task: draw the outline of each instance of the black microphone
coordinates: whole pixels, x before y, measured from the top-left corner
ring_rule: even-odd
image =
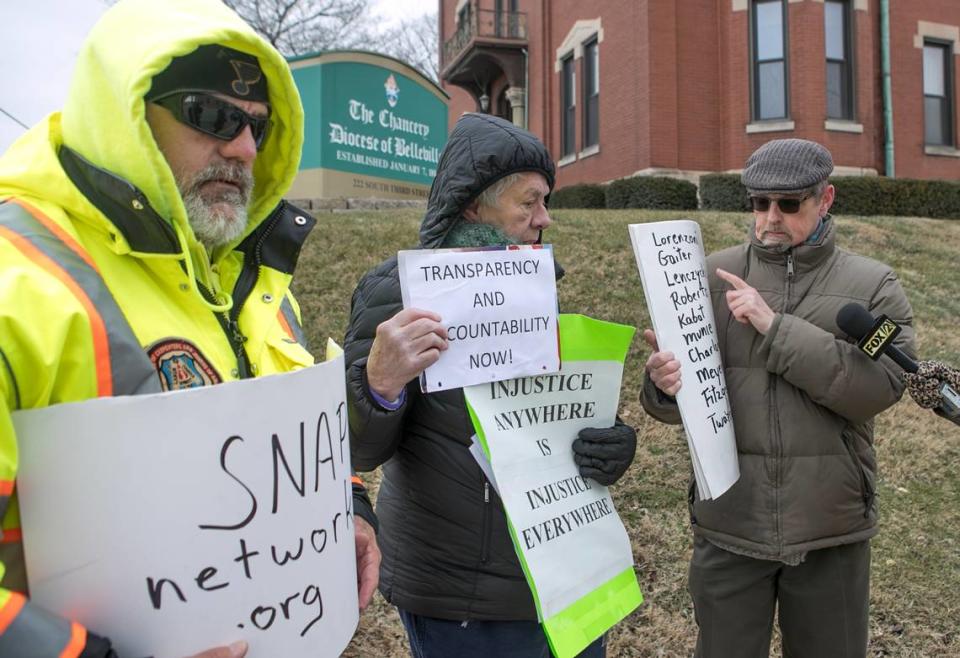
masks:
[[[851,337],[858,340],[858,347],[873,360],[877,360],[881,353],[885,353],[906,371],[912,373],[916,373],[918,369],[918,363],[898,348],[892,345],[893,341],[901,331],[901,327],[884,315],[874,318],[866,308],[856,303],[849,303],[838,311],[836,319],[838,327]]]
[[[838,311],[836,320],[838,327],[851,337],[858,340],[857,346],[873,360],[877,360],[884,352],[908,373],[917,374],[920,364],[891,343],[902,330],[897,324],[884,315],[874,318],[867,309],[857,303],[849,303]],[[941,378],[935,376],[929,379],[934,383],[933,398],[920,405],[932,407],[936,413],[960,425],[960,394]],[[912,387],[910,394],[916,398]],[[924,362],[928,367],[931,362]]]

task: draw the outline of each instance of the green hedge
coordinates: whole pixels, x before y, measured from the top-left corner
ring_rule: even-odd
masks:
[[[550,208],[605,208],[605,186],[597,184],[576,184],[552,191],[550,198]]]
[[[701,208],[708,210],[739,212],[747,212],[751,209],[747,192],[740,180],[740,174],[718,174],[706,174],[701,176],[699,191]]]
[[[831,212],[840,215],[856,215],[919,216],[923,217],[960,219],[960,183],[951,181],[904,179],[892,179],[874,176],[862,177],[831,177],[830,182],[836,187],[836,196]],[[699,190],[702,209],[738,212],[750,210],[748,194],[741,183],[739,174],[706,174],[701,177]]]
[[[934,180],[902,179],[869,176],[865,177],[831,177],[830,182],[836,187],[836,196],[831,212],[840,215],[860,215],[915,216],[935,218],[960,219],[960,182]],[[692,183],[674,178],[641,176],[617,180],[608,185],[584,184],[573,185],[554,191],[551,197],[550,208],[632,208],[690,210],[697,208],[697,188]],[[740,174],[706,174],[700,177],[699,197],[701,209],[734,212],[750,212],[749,196],[740,181]]]
[[[612,209],[635,208],[681,210],[697,210],[697,186],[688,181],[665,177],[654,177],[638,176],[614,181],[606,187],[606,207]]]
[[[830,182],[836,187],[836,196],[831,212],[835,214],[860,215],[916,216],[938,218],[960,219],[960,183],[949,181],[909,179],[891,179],[883,177],[831,177]]]

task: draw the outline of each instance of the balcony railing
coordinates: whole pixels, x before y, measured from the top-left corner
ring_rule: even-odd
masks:
[[[478,37],[485,38],[521,41],[525,42],[527,38],[527,27],[526,14],[522,12],[509,12],[483,9],[479,10],[472,4],[468,20],[460,24],[456,33],[444,43],[442,66],[444,67],[456,58],[473,39]]]

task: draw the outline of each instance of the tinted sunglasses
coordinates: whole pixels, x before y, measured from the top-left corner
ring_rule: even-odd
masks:
[[[178,92],[150,101],[172,112],[177,120],[199,131],[225,141],[233,141],[249,124],[257,149],[260,150],[268,134],[270,125],[269,117],[257,117],[249,114],[233,104],[208,94],[193,92]]]
[[[766,212],[769,210],[771,203],[776,203],[780,211],[785,214],[794,214],[798,212],[803,202],[813,195],[807,195],[799,198],[783,198],[773,199],[761,196],[751,196],[750,199],[753,210],[759,212]]]

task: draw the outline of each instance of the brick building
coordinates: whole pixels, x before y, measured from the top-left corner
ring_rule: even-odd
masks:
[[[819,141],[832,150],[839,174],[890,175],[907,178],[960,179],[958,139],[960,0],[593,0],[440,0],[441,82],[450,96],[450,124],[463,112],[482,110],[508,118],[541,136],[559,164],[558,183],[601,182],[637,174],[695,176],[705,172],[738,171],[749,154],[762,143],[773,138],[800,137]]]

